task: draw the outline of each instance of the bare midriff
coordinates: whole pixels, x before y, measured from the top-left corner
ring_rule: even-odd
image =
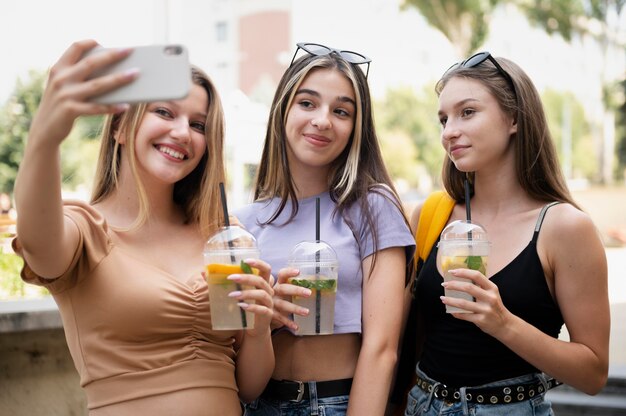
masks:
[[[242,413],[237,393],[233,390],[224,388],[208,387],[204,388],[192,388],[135,399],[89,410],[89,416],[125,416],[148,415],[155,416],[188,415],[218,416],[229,415],[241,415]]]
[[[276,359],[274,372],[272,378],[279,380],[322,381],[349,378],[354,376],[361,344],[361,335],[356,333],[331,335],[309,336],[295,336],[286,331],[275,335],[272,340]]]

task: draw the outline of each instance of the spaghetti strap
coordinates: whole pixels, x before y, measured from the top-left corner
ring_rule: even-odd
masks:
[[[549,208],[557,204],[561,203],[561,201],[555,201],[544,206],[541,211],[537,220],[532,240],[533,243],[536,243],[538,237],[539,231],[541,227],[546,213]]]

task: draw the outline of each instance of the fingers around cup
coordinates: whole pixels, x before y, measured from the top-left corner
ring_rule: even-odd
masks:
[[[281,284],[277,284],[274,288],[275,294],[278,296],[293,296],[308,297],[313,293],[310,289],[299,286],[294,285],[287,283],[283,283]]]
[[[310,313],[308,309],[295,304],[287,300],[276,298],[274,301],[274,309],[278,312],[285,315],[289,315],[293,314],[302,316],[306,316]]]

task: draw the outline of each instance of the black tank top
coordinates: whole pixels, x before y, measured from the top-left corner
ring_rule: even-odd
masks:
[[[430,377],[451,387],[476,386],[539,371],[496,339],[485,333],[472,323],[457,319],[445,312],[445,307],[439,297],[445,293],[441,284],[443,278],[436,268],[437,248],[435,244],[421,271],[417,283],[417,304],[425,321],[426,337],[419,368]],[[546,210],[556,203],[545,205],[538,218],[532,240],[518,256],[490,279],[497,285],[504,305],[509,311],[552,337],[557,338],[564,322],[560,310],[551,296],[537,251],[536,243]]]

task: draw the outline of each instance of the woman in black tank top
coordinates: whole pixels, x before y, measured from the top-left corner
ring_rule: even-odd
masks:
[[[544,399],[545,391],[563,382],[589,394],[597,394],[606,383],[608,372],[609,311],[605,251],[594,224],[572,199],[561,172],[538,92],[529,78],[514,62],[482,52],[452,66],[435,87],[439,97],[439,117],[442,127],[441,141],[447,153],[443,169],[443,185],[456,203],[448,222],[466,218],[464,181],[469,179],[472,220],[484,226],[492,244],[486,276],[479,271],[459,269],[452,274],[472,282],[444,282],[435,262],[437,248],[433,247],[417,278],[417,305],[425,323],[425,338],[421,360],[417,367],[417,383],[409,393],[405,415],[456,414],[487,414],[552,415],[551,404]],[[476,301],[444,297],[444,287],[466,292]],[[460,307],[471,313],[445,313],[445,305]],[[564,323],[569,333],[569,342],[557,339]],[[413,214],[412,223],[415,232],[421,206]]]

